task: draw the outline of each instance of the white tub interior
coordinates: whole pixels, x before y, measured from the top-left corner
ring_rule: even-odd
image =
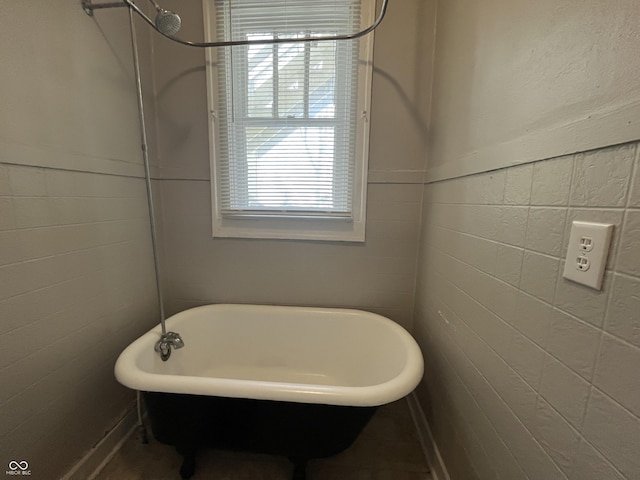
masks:
[[[267,399],[274,400],[351,405],[378,405],[398,399],[412,391],[421,378],[423,366],[421,353],[413,338],[401,327],[390,320],[375,314],[356,310],[240,305],[211,305],[182,312],[167,320],[167,329],[181,333],[186,347],[174,351],[166,363],[153,350],[153,345],[159,337],[159,327],[144,335],[125,350],[116,364],[116,375],[119,381],[128,387],[141,390]]]

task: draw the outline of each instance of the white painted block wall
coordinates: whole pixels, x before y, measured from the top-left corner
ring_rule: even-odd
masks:
[[[0,205],[0,464],[27,461],[33,478],[59,479],[108,432],[133,405],[135,394],[116,383],[112,368],[119,351],[158,320],[147,210],[133,78],[127,11],[119,8],[90,19],[76,1],[54,0],[47,2],[2,2],[3,25],[0,46]]]
[[[424,350],[427,374],[420,398],[453,479],[636,480],[640,477],[640,300],[640,147],[633,143],[426,185],[414,331]],[[616,225],[602,293],[562,279],[561,275],[572,220],[597,221]]]

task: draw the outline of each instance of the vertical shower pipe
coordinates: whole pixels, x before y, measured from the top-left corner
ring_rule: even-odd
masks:
[[[158,299],[162,334],[166,335],[164,304],[160,280],[158,255],[157,236],[149,162],[148,145],[147,138],[140,70],[140,66],[136,33],[133,10],[129,8],[129,19],[131,35],[132,52],[139,116],[139,122],[143,159],[149,216],[153,258],[156,287]],[[147,433],[143,422],[142,413],[141,396],[139,391],[137,391],[136,400],[138,423],[141,439],[143,443],[148,443]]]
[[[139,115],[139,121],[145,178],[149,215],[155,278],[159,305],[162,334],[166,334],[164,304],[160,280],[158,256],[157,236],[150,171],[149,162],[148,146],[141,81],[137,40],[133,12],[129,8],[129,14],[132,44],[133,59],[135,78]]]

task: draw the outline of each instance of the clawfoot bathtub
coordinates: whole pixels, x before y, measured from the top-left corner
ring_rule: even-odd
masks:
[[[320,308],[243,305],[208,305],[179,313],[166,320],[167,329],[181,333],[185,347],[174,352],[165,363],[153,349],[161,333],[159,325],[124,349],[115,366],[116,378],[125,386],[142,391],[154,436],[161,442],[173,445],[185,456],[181,472],[182,478],[188,478],[194,473],[196,449],[206,446],[289,456],[294,463],[293,479],[304,480],[306,460],[337,454],[350,446],[374,412],[376,407],[402,398],[414,389],[422,377],[423,361],[420,350],[413,338],[401,327],[387,318],[372,313],[356,310]]]

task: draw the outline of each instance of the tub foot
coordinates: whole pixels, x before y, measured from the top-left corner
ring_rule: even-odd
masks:
[[[290,461],[293,463],[294,467],[292,478],[292,480],[306,480],[306,475],[307,459],[295,458],[290,458]]]
[[[196,456],[196,451],[194,448],[184,447],[177,447],[176,449],[179,454],[183,455],[183,462],[180,468],[180,473],[181,479],[185,480],[189,479],[193,476],[195,472]]]

